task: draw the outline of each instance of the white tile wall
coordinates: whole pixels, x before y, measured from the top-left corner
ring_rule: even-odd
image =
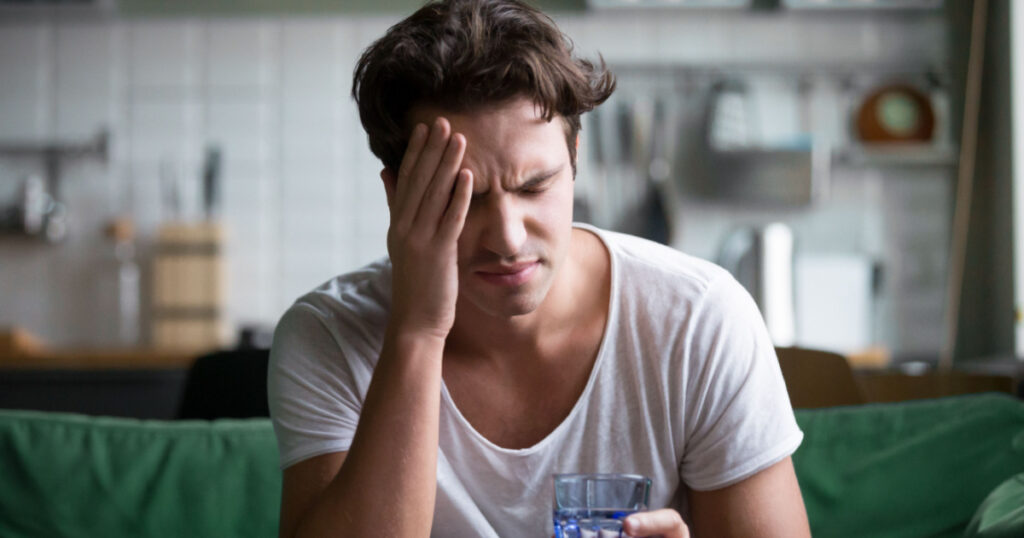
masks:
[[[56,52],[54,78],[54,108],[55,122],[53,135],[59,139],[71,140],[88,139],[104,129],[110,129],[121,124],[119,100],[120,73],[118,53],[119,49],[118,38],[120,34],[113,25],[105,24],[73,25],[61,24],[56,27]]]
[[[55,61],[55,83],[58,93],[69,98],[76,95],[86,99],[110,99],[116,96],[117,75],[121,45],[117,26],[102,23],[78,24],[61,23],[55,27],[56,56]]]
[[[203,129],[204,143],[219,146],[230,167],[253,163],[265,166],[275,157],[275,122],[273,116],[273,100],[268,97],[257,95],[243,99],[213,98],[205,100],[205,125]]]
[[[203,26],[201,21],[182,19],[174,19],[165,21],[137,21],[126,24],[128,35],[127,41],[129,84],[134,87],[175,88],[186,88],[196,86],[200,76],[201,59],[204,51],[200,51]]]
[[[10,23],[0,26],[0,141],[89,137],[103,126],[112,130],[113,156],[109,165],[85,164],[67,169],[67,202],[79,225],[61,246],[28,245],[0,238],[0,324],[21,323],[54,344],[104,344],[112,333],[98,325],[89,305],[102,303],[107,257],[101,224],[120,211],[129,210],[138,223],[143,254],[160,221],[169,217],[160,200],[160,165],[165,163],[191,182],[195,193],[204,147],[214,142],[223,149],[222,215],[228,227],[229,317],[234,323],[272,323],[298,295],[338,273],[385,255],[388,212],[379,178],[380,162],[370,153],[349,93],[353,68],[361,50],[399,19],[396,15],[352,18],[194,18]],[[945,58],[941,19],[907,20],[865,16],[827,18],[701,11],[692,12],[560,14],[555,17],[587,57],[600,51],[611,64],[662,62],[705,63],[751,62],[864,61],[895,56],[914,61]],[[712,209],[695,211],[701,223],[697,229],[690,219],[683,235],[706,236],[709,228],[728,226],[730,215]],[[0,155],[0,174],[25,165],[5,163]]]
[[[278,25],[269,20],[233,20],[216,19],[202,22],[203,46],[203,82],[210,87],[234,88],[239,87],[243,88],[264,87],[276,83],[276,77],[278,50]]]
[[[38,24],[29,24],[22,27],[0,26],[0,83],[0,136],[0,140],[14,141],[41,140],[49,137],[53,110],[47,103],[52,89],[53,75],[52,62],[47,61],[53,54],[53,26]]]
[[[130,146],[130,159],[135,162],[156,164],[165,159],[172,159],[178,162],[194,164],[200,156],[201,148],[197,147],[201,123],[201,104],[195,100],[174,98],[165,100],[137,98],[127,102],[127,134]]]

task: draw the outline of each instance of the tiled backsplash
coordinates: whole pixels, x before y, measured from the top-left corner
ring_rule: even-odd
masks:
[[[360,51],[399,17],[365,16],[344,18],[183,18],[69,22],[61,20],[0,21],[0,143],[86,139],[104,127],[111,131],[112,153],[109,164],[70,160],[63,167],[61,190],[72,220],[67,241],[53,246],[18,238],[0,237],[0,324],[22,324],[51,344],[103,345],[113,340],[114,323],[95,314],[113,310],[106,281],[113,278],[112,246],[101,231],[107,221],[123,211],[131,214],[140,232],[140,255],[145,261],[157,224],[171,216],[161,202],[160,167],[198,181],[204,147],[218,143],[224,154],[221,211],[228,228],[229,321],[270,325],[298,295],[334,275],[386,254],[387,208],[378,177],[380,164],[369,151],[349,94],[352,69]],[[660,11],[640,14],[598,13],[554,16],[585,54],[600,52],[609,63],[731,64],[882,63],[942,64],[946,58],[944,24],[938,13],[889,18],[870,13],[842,14]],[[23,174],[40,171],[34,160],[0,157],[0,204],[9,203]],[[729,214],[707,210],[712,217]]]

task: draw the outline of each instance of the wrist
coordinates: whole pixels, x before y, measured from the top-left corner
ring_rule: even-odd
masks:
[[[448,331],[443,331],[399,324],[390,324],[385,334],[385,346],[390,348],[400,356],[429,356],[436,355],[439,360],[443,352]]]
[[[393,312],[387,326],[386,336],[405,341],[431,341],[444,343],[451,329],[450,324],[442,320],[436,320],[418,319],[424,316],[396,316]]]

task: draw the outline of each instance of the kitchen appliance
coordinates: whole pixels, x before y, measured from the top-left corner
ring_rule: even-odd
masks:
[[[761,226],[744,227],[729,234],[721,244],[718,263],[731,272],[753,297],[759,308],[773,342],[776,346],[785,347],[792,346],[795,341],[795,324],[793,283],[794,251],[794,237],[791,229],[785,224],[776,222]]]
[[[795,259],[794,270],[796,286],[795,295],[796,310],[799,314],[796,321],[796,340],[800,347],[833,351],[849,356],[856,354],[863,355],[865,351],[876,347],[873,328],[876,270],[874,260],[869,256],[853,253],[810,253],[804,252]]]

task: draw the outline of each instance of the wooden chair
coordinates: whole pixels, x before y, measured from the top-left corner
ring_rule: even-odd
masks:
[[[847,359],[840,354],[824,351],[791,347],[779,347],[776,351],[782,372],[792,404],[794,408],[815,408],[862,404],[867,401]]]

